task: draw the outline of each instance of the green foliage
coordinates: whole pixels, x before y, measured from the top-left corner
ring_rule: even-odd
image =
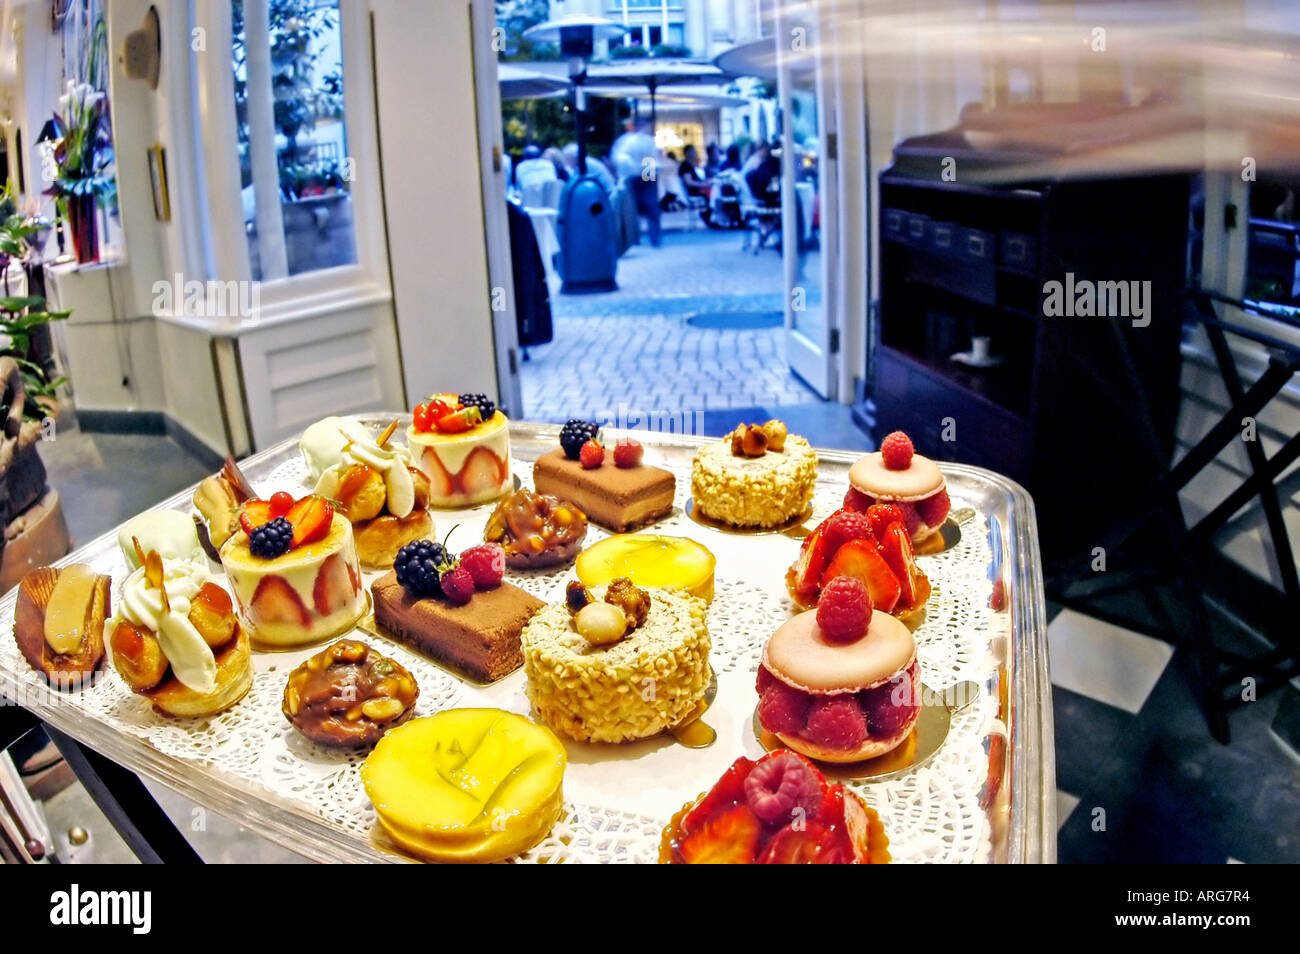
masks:
[[[625,60],[647,58],[649,54],[645,47],[637,44],[626,44],[613,48],[610,52],[610,58],[617,60]]]
[[[45,300],[40,296],[0,297],[0,333],[8,338],[9,344],[1,353],[14,358],[19,367],[23,381],[25,394],[24,418],[31,420],[42,420],[48,411],[39,403],[38,398],[54,398],[58,388],[67,382],[65,377],[50,379],[44,368],[29,358],[34,335],[38,329],[54,321],[65,320],[71,311],[50,312],[45,310]]]
[[[504,48],[500,59],[509,61],[522,60],[544,60],[551,61],[561,59],[558,47],[554,44],[537,44],[524,39],[523,34],[529,28],[548,19],[549,13],[549,0],[495,0],[495,22],[504,32]]]
[[[316,164],[312,146],[299,145],[297,137],[323,119],[343,119],[343,77],[336,68],[317,78],[319,53],[313,52],[320,37],[338,28],[336,7],[313,0],[270,0],[269,12],[274,124],[288,142],[277,154],[281,187],[308,180],[312,176],[303,169]],[[252,181],[249,143],[246,28],[243,0],[232,0],[232,59],[234,74],[237,138],[242,187]],[[285,196],[296,197],[302,193],[291,188]],[[341,177],[337,177],[339,188],[346,187]]]
[[[682,45],[661,43],[656,45],[652,48],[651,55],[657,58],[681,58],[690,56],[690,52],[688,48]]]

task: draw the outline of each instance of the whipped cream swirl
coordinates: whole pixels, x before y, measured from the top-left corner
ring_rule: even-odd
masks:
[[[164,583],[171,611],[164,612],[161,592],[147,583],[144,567],[137,568],[127,578],[123,585],[117,614],[106,624],[106,632],[111,635],[119,619],[124,619],[138,628],[154,633],[178,681],[197,693],[212,693],[216,688],[217,667],[213,651],[188,618],[193,599],[209,578],[205,569],[190,561],[163,559]]]

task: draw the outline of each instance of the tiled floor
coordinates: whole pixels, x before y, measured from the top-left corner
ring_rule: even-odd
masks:
[[[1071,611],[1050,605],[1049,643],[1054,683],[1059,861],[1065,862],[1300,862],[1300,762],[1269,729],[1281,697],[1274,693],[1232,715],[1233,744],[1224,747],[1211,739],[1189,686],[1186,651]],[[43,449],[52,482],[63,494],[73,535],[83,540],[106,530],[144,506],[175,492],[205,472],[205,468],[169,439],[156,436],[88,435],[61,431],[58,446]],[[151,783],[160,803],[205,859],[269,862],[297,861],[302,859],[209,813],[197,825],[194,805]],[[77,823],[93,832],[97,860],[126,860],[129,853],[79,785],[52,800],[46,811],[56,831]],[[759,406],[750,411],[780,413],[797,432],[812,433],[821,446],[870,447],[865,437],[838,408]]]
[[[560,423],[572,417],[613,420],[621,405],[638,412],[700,412],[760,406],[820,403],[819,398],[790,372],[785,357],[785,331],[781,326],[744,331],[700,329],[687,324],[690,315],[728,311],[780,314],[783,308],[780,254],[767,248],[757,255],[740,251],[741,233],[702,230],[665,232],[662,247],[634,246],[618,261],[618,292],[584,295],[555,295],[552,300],[554,335],[552,343],[527,349],[528,360],[520,367],[526,417]]]

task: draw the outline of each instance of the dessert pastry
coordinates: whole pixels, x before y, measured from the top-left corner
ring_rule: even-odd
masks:
[[[115,669],[133,691],[149,699],[158,711],[178,717],[203,717],[226,710],[243,698],[253,683],[249,640],[235,616],[229,594],[209,578],[205,570],[187,562],[163,560],[156,551],[141,552],[140,567],[131,572],[123,586],[119,611],[105,626],[109,655]]]
[[[796,603],[804,609],[817,605],[823,586],[838,576],[853,576],[868,588],[874,608],[913,623],[921,616],[932,589],[927,576],[917,567],[911,539],[905,528],[902,511],[893,504],[874,504],[864,514],[847,508],[837,511],[816,527],[804,540],[797,558],[787,572],[787,586]]]
[[[790,748],[812,758],[831,763],[855,762],[885,754],[901,744],[912,730],[920,711],[919,668],[914,637],[903,623],[883,613],[873,612],[866,588],[855,578],[841,577],[828,584],[817,610],[801,613],[782,625],[766,643],[757,677],[759,724]]]
[[[428,479],[414,465],[407,447],[388,443],[397,424],[395,420],[376,440],[368,436],[349,440],[339,453],[339,461],[321,473],[314,492],[332,501],[334,508],[352,523],[355,544],[361,564],[368,568],[388,568],[402,546],[429,535],[433,529],[433,519],[428,509],[430,489]]]
[[[663,588],[679,588],[708,602],[713,598],[716,558],[706,547],[688,538],[651,534],[630,534],[610,537],[588,548],[579,555],[575,567],[578,578],[589,587],[606,584],[618,577],[627,577],[639,586]]]
[[[737,759],[710,791],[677,813],[662,834],[659,861],[671,864],[874,864],[889,863],[888,841],[876,812],[842,784],[829,782],[813,765],[795,753],[779,750],[754,761],[744,757]]]
[[[191,517],[178,511],[159,510],[145,512],[126,522],[118,532],[118,543],[129,571],[136,569],[140,566],[133,540],[138,540],[144,552],[155,550],[166,560],[180,560],[205,565],[205,552],[200,541],[195,522]]]
[[[306,428],[300,438],[299,450],[307,470],[309,479],[316,482],[327,469],[340,463],[343,451],[349,442],[367,440],[371,437],[367,426],[354,419],[332,416],[323,419]]]
[[[493,682],[521,666],[520,635],[526,621],[544,603],[524,590],[504,582],[505,554],[495,543],[473,547],[455,559],[442,544],[422,540],[402,548],[391,571],[372,584],[375,621],[390,635],[455,670],[481,682]]]
[[[361,780],[383,827],[401,847],[424,858],[441,862],[495,862],[514,856],[540,843],[558,819],[562,808],[562,782],[567,760],[565,749],[552,732],[519,715],[492,708],[460,708],[413,720],[385,734],[360,769]]]
[[[487,522],[484,534],[485,541],[499,544],[504,549],[506,564],[514,568],[528,569],[555,566],[573,560],[586,536],[588,523],[585,514],[573,504],[550,495],[543,495],[521,488],[505,498],[499,503]]]
[[[350,523],[322,497],[312,494],[296,500],[282,491],[268,500],[249,500],[241,507],[238,531],[229,538],[219,553],[242,616],[254,640],[275,647],[299,646],[328,639],[350,629],[365,610],[365,597]]]
[[[228,455],[220,472],[201,481],[191,499],[199,515],[194,520],[200,543],[207,554],[216,562],[220,561],[219,550],[239,528],[239,514],[244,503],[258,496],[233,459]],[[119,535],[119,542],[130,563],[129,544],[131,538]]]
[[[810,507],[817,475],[817,457],[806,439],[789,433],[780,420],[771,420],[762,425],[742,425],[719,442],[707,445],[698,451],[692,463],[692,499],[699,514],[711,520],[743,528],[771,528],[781,526],[806,513]]]
[[[849,472],[850,488],[844,499],[844,507],[865,513],[875,503],[889,503],[898,507],[914,544],[919,544],[939,531],[951,508],[944,475],[930,458],[915,453],[910,438],[901,431],[894,431],[881,442],[881,451],[869,453],[854,463]]]
[[[44,675],[52,688],[65,691],[77,689],[90,682],[104,659],[103,631],[105,619],[110,610],[110,577],[96,573],[86,564],[72,564],[62,568],[42,567],[28,572],[19,584],[14,613],[14,637],[21,652],[31,666]]]
[[[533,468],[533,484],[539,494],[551,494],[573,501],[594,522],[617,532],[623,532],[652,522],[671,512],[675,493],[675,479],[670,471],[641,463],[643,451],[639,442],[628,439],[619,442],[611,454],[598,443],[596,424],[572,420],[561,431],[561,447],[538,457]]]
[[[364,642],[344,638],[310,658],[289,675],[283,698],[282,711],[291,724],[306,737],[324,746],[350,748],[373,746],[385,732],[409,720],[419,693],[413,676],[398,663],[379,654]]]
[[[712,678],[707,656],[711,647],[703,601],[685,594],[664,590],[642,591],[625,578],[588,591],[581,583],[571,583],[565,602],[545,606],[525,627],[522,638],[528,697],[539,716],[558,733],[580,741],[619,742],[648,738],[688,720],[696,711]]]
[[[498,498],[509,489],[511,478],[508,420],[489,398],[481,394],[437,394],[414,408],[412,424],[407,428],[407,441],[417,466],[429,479],[431,506],[445,508],[469,507]]]

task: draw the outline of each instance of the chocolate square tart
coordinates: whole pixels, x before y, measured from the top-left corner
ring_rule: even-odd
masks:
[[[494,682],[522,666],[520,634],[528,619],[545,603],[523,590],[504,582],[491,589],[476,592],[468,604],[458,605],[442,597],[414,597],[399,584],[392,570],[372,584],[375,620],[390,636],[478,682]]]
[[[619,468],[613,462],[613,452],[608,452],[600,468],[584,469],[579,461],[569,460],[560,448],[538,457],[533,466],[533,481],[536,492],[569,500],[583,511],[591,521],[620,533],[651,523],[671,512],[675,493],[675,478],[671,471],[643,464],[629,468]]]

